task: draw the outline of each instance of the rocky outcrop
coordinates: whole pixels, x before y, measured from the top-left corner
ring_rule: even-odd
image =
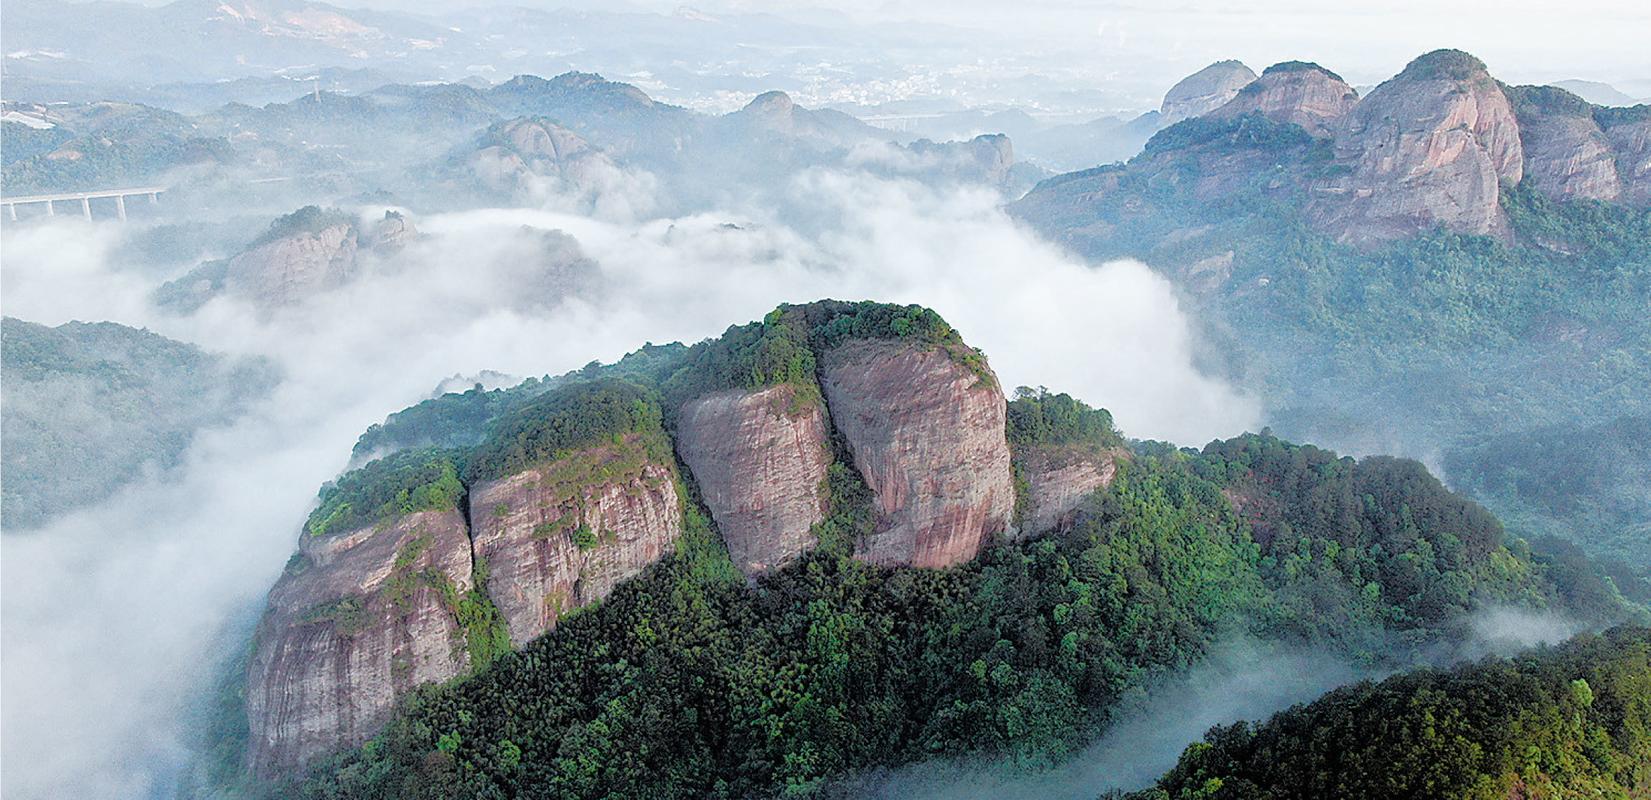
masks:
[[[960,362],[947,349],[894,339],[853,340],[822,354],[822,385],[833,422],[846,440],[856,468],[876,496],[877,532],[856,546],[856,556],[876,564],[944,567],[971,559],[993,536],[1008,530],[1014,502],[1013,480],[1005,434],[1005,400],[994,376],[982,365],[978,371]]]
[[[886,132],[871,126],[848,114],[830,109],[809,109],[799,106],[783,91],[770,91],[759,95],[739,111],[722,118],[719,123],[737,135],[749,137],[756,143],[767,145],[803,146],[818,150],[836,150],[871,141],[890,141],[893,137]]]
[[[504,616],[513,643],[519,647],[551,629],[562,614],[606,597],[617,583],[636,574],[668,553],[682,533],[682,511],[673,466],[650,459],[638,434],[625,435],[618,442],[582,449],[539,467],[473,486],[470,498],[475,556],[488,566],[488,594]]]
[[[758,391],[728,390],[686,402],[677,419],[677,450],[697,481],[702,497],[718,525],[734,563],[749,576],[783,566],[816,545],[811,527],[824,517],[827,499],[825,484],[831,454],[828,425],[819,399],[799,402],[794,386],[782,384]]]
[[[411,221],[398,211],[386,210],[384,215],[373,227],[367,243],[369,248],[382,253],[392,253],[400,250],[419,236],[418,231]]]
[[[1525,174],[1534,188],[1553,198],[1564,200],[1577,198],[1614,201],[1622,192],[1610,143],[1594,119],[1592,107],[1584,100],[1560,88],[1548,86],[1522,86],[1509,90],[1518,120]]]
[[[1501,88],[1477,59],[1458,51],[1436,51],[1415,59],[1397,76],[1375,88],[1335,129],[1336,159],[1346,167],[1343,173],[1316,184],[1308,213],[1317,224],[1342,241],[1359,242],[1398,238],[1439,226],[1458,233],[1502,235],[1508,230],[1498,199],[1502,186],[1517,183],[1523,175],[1523,154],[1513,108]]]
[[[1083,501],[1096,491],[1110,485],[1117,472],[1117,453],[1109,451],[1097,452],[1074,449],[1040,449],[1020,456],[1021,475],[1026,482],[1027,497],[1019,536],[1033,536],[1063,529],[1070,524]]]
[[[1643,208],[1651,205],[1651,105],[1642,105],[1629,108],[1596,108],[1594,114],[1614,153],[1618,177],[1622,185],[1619,200]]]
[[[1315,136],[1329,136],[1332,132],[1332,124],[1347,114],[1358,102],[1357,92],[1337,75],[1315,64],[1303,62],[1285,62],[1267,68],[1260,77],[1242,88],[1228,103],[1206,114],[1211,118],[1226,119],[1249,113],[1257,113],[1276,121],[1296,124]]]
[[[582,189],[594,187],[619,170],[612,160],[577,134],[543,118],[520,118],[496,124],[483,134],[477,149],[468,159],[468,167],[472,175],[487,189],[513,197],[537,198],[550,192],[546,182],[560,182],[571,188]]]
[[[260,775],[290,774],[318,757],[365,741],[388,720],[396,701],[420,684],[444,681],[462,674],[469,666],[462,629],[447,601],[470,589],[472,574],[470,542],[459,510],[420,512],[343,533],[301,537],[299,552],[270,593],[248,674],[249,764]]]
[[[258,243],[230,259],[224,275],[224,288],[227,292],[250,300],[263,307],[287,305],[345,284],[355,276],[358,244],[356,227],[349,218],[318,214],[304,221],[314,223],[302,227],[296,226]]]
[[[1161,124],[1167,126],[1188,118],[1200,116],[1221,107],[1230,101],[1247,85],[1258,77],[1251,69],[1238,60],[1227,60],[1214,63],[1181,80],[1166,93],[1160,111]]]

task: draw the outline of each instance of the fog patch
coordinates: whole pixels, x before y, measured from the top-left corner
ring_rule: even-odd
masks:
[[[1554,645],[1571,638],[1590,627],[1565,615],[1553,611],[1526,609],[1513,606],[1494,606],[1479,610],[1468,620],[1472,636],[1464,646],[1464,655],[1469,658],[1490,655],[1504,656],[1540,645]]]

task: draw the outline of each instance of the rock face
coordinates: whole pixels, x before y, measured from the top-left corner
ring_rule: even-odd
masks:
[[[249,764],[260,775],[290,774],[319,756],[365,741],[388,720],[396,702],[419,684],[449,680],[468,668],[463,632],[444,600],[444,584],[461,593],[469,590],[472,578],[471,548],[462,516],[455,510],[414,513],[385,524],[319,537],[303,535],[299,555],[271,591],[248,674]]]
[[[1594,119],[1592,107],[1584,100],[1560,88],[1528,86],[1512,89],[1519,126],[1525,173],[1536,189],[1556,199],[1582,198],[1613,201],[1621,194],[1622,188],[1610,143]]]
[[[1642,105],[1627,109],[1597,109],[1596,116],[1615,155],[1618,175],[1622,188],[1619,200],[1643,208],[1651,205],[1651,106]]]
[[[398,211],[386,210],[384,217],[374,225],[368,241],[368,247],[376,251],[387,253],[397,252],[419,236],[418,231],[411,221]]]
[[[1415,59],[1397,76],[1377,87],[1345,117],[1335,132],[1337,160],[1346,165],[1346,173],[1317,185],[1309,211],[1315,222],[1342,241],[1354,242],[1398,238],[1437,226],[1459,233],[1504,234],[1508,228],[1499,204],[1500,187],[1517,183],[1522,176],[1523,158],[1518,125],[1508,98],[1478,60],[1460,51],[1436,51]]]
[[[470,495],[475,557],[485,560],[489,572],[488,593],[507,621],[512,642],[519,647],[551,629],[562,614],[606,597],[617,583],[636,574],[669,552],[682,532],[682,513],[673,466],[650,461],[636,433],[619,442],[585,449],[548,464],[473,487]]]
[[[1112,453],[1098,454],[1049,450],[1027,454],[1022,460],[1021,466],[1028,490],[1027,505],[1022,523],[1021,536],[1033,536],[1061,529],[1069,525],[1083,500],[1097,490],[1110,485],[1117,472],[1116,455]]]
[[[1226,119],[1249,113],[1258,113],[1276,121],[1297,124],[1315,136],[1330,136],[1332,124],[1347,114],[1358,102],[1357,92],[1337,75],[1314,64],[1302,62],[1285,62],[1268,68],[1261,76],[1242,88],[1230,101],[1206,115],[1213,118]]]
[[[873,563],[942,567],[970,560],[991,537],[1008,529],[1014,502],[1013,480],[1005,434],[1005,400],[993,375],[982,375],[955,361],[946,350],[895,340],[854,340],[823,354],[822,385],[833,421],[848,443],[856,468],[876,495],[877,533],[857,546],[857,556]]]
[[[716,393],[687,402],[679,413],[677,449],[698,483],[704,501],[717,522],[734,563],[749,576],[783,566],[816,544],[811,527],[824,517],[827,499],[824,484],[831,459],[828,426],[819,401],[797,404],[794,386],[781,385],[754,392],[737,390]]]
[[[560,181],[577,188],[593,186],[604,175],[617,172],[617,167],[609,158],[578,135],[543,118],[520,118],[497,124],[483,134],[480,147],[469,159],[469,170],[482,184],[491,190],[518,197],[545,194],[544,181]]]
[[[1227,60],[1214,63],[1178,82],[1166,94],[1161,106],[1160,117],[1162,125],[1167,126],[1188,118],[1199,116],[1219,108],[1229,102],[1247,85],[1258,77],[1249,67],[1236,60]]]
[[[325,222],[312,229],[295,231],[256,245],[229,260],[223,286],[229,292],[252,300],[264,307],[287,305],[347,283],[356,273],[357,229],[349,220],[339,219]]]

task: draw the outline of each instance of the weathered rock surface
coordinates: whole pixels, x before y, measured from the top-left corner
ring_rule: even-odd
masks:
[[[1251,69],[1237,60],[1225,60],[1210,65],[1181,80],[1167,92],[1161,106],[1161,125],[1167,126],[1188,118],[1200,116],[1221,107],[1230,101],[1247,85],[1258,77]]]
[[[1083,500],[1099,489],[1109,486],[1117,472],[1116,454],[1111,452],[1097,453],[1078,450],[1042,449],[1022,456],[1021,467],[1028,491],[1027,503],[1019,536],[1032,536],[1062,529],[1070,524]]]
[[[399,212],[387,209],[384,215],[373,227],[367,246],[376,251],[387,253],[398,251],[417,238],[419,234],[414,224]]]
[[[1211,118],[1226,119],[1249,113],[1259,113],[1273,120],[1296,124],[1315,136],[1328,136],[1332,134],[1331,124],[1345,116],[1358,102],[1357,92],[1337,75],[1315,64],[1300,62],[1285,62],[1267,68],[1260,77],[1242,88],[1228,103],[1206,114]]]
[[[358,241],[356,226],[347,220],[336,220],[312,230],[298,230],[257,245],[229,259],[223,285],[229,293],[250,299],[264,307],[287,305],[346,283],[356,275]]]
[[[249,763],[259,775],[291,774],[319,756],[366,741],[388,720],[396,701],[420,684],[444,681],[462,674],[469,666],[463,631],[444,600],[443,584],[460,593],[470,590],[472,575],[471,547],[462,515],[456,510],[413,513],[385,524],[319,537],[303,535],[298,556],[272,590],[248,672]]]
[[[521,646],[554,627],[561,614],[604,598],[618,582],[633,576],[668,553],[682,533],[682,515],[673,466],[649,460],[638,435],[632,433],[621,442],[589,448],[539,467],[473,487],[470,495],[475,555],[489,570],[488,593],[505,618],[513,644]]]
[[[1616,162],[1610,143],[1594,118],[1592,107],[1585,100],[1561,89],[1549,86],[1522,86],[1510,91],[1519,125],[1526,175],[1536,189],[1551,197],[1562,200],[1576,198],[1614,200],[1622,193]]]
[[[1345,117],[1335,132],[1337,159],[1348,167],[1345,173],[1318,184],[1309,211],[1315,222],[1342,241],[1356,242],[1398,238],[1439,226],[1458,233],[1504,234],[1508,228],[1498,200],[1502,185],[1518,183],[1523,173],[1523,155],[1512,105],[1479,60],[1458,51],[1436,51],[1413,60],[1401,74],[1377,87]]]
[[[532,197],[548,193],[547,181],[559,181],[577,189],[594,187],[605,177],[616,173],[618,169],[611,159],[578,135],[546,119],[528,117],[498,123],[483,134],[481,145],[469,160],[469,168],[478,181],[491,190],[517,197]]]
[[[824,484],[831,459],[828,428],[823,409],[818,401],[797,404],[795,387],[780,385],[757,391],[730,390],[709,395],[685,403],[678,417],[677,450],[693,474],[705,502],[716,521],[734,562],[745,574],[752,575],[783,566],[816,544],[811,527],[824,517],[827,500]]]
[[[877,533],[857,546],[856,556],[874,563],[940,568],[969,560],[995,535],[1008,529],[1014,502],[1013,480],[1005,434],[1005,400],[994,376],[977,374],[943,349],[894,340],[856,340],[823,354],[822,385],[833,421],[846,440],[857,469],[876,496]]]
[[[1615,156],[1618,177],[1621,184],[1619,201],[1642,207],[1651,206],[1651,106],[1642,105],[1627,109],[1596,109],[1596,118],[1600,123]]]

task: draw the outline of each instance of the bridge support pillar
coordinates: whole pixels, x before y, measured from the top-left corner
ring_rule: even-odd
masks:
[[[126,206],[124,200],[124,196],[116,195],[115,198],[118,217],[121,222],[125,222],[127,218]]]
[[[14,222],[18,220],[16,208],[16,204],[7,204],[10,220]]]
[[[89,200],[87,197],[82,197],[81,200],[83,215],[86,220],[91,220],[92,218]]]
[[[151,205],[158,205],[158,192],[150,192],[148,196]]]
[[[46,211],[48,216],[55,216],[54,202],[50,200],[46,200]]]

